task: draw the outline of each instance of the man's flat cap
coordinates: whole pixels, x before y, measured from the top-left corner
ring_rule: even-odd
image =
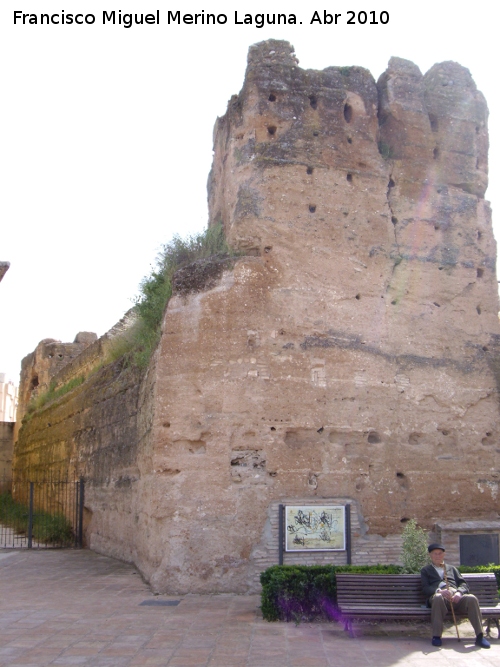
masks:
[[[445,547],[442,545],[438,543],[433,543],[428,546],[428,550],[429,554],[432,550],[439,549],[445,551]]]

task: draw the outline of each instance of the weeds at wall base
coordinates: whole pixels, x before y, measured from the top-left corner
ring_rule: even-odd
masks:
[[[32,531],[33,539],[37,542],[45,544],[71,544],[74,540],[73,530],[71,525],[64,515],[60,514],[54,514],[44,511],[36,510],[33,516],[33,526]],[[10,492],[0,493],[0,522],[3,526],[12,528],[17,533],[24,534],[26,530],[29,507],[14,500]]]

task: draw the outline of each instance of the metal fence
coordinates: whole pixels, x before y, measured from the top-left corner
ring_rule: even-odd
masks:
[[[83,547],[83,537],[84,479],[70,480],[52,479],[40,481],[23,480],[12,483],[0,483],[0,548],[42,548]]]

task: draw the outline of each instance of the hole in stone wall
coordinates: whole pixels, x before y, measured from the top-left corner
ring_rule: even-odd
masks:
[[[349,183],[352,183],[353,179],[352,174],[348,173],[350,174],[347,174],[346,178]]]
[[[360,300],[361,296],[360,298],[360,294],[358,294],[355,296],[356,300]]]
[[[433,151],[433,156],[436,161],[439,158],[440,152],[438,147],[435,147]]]
[[[393,179],[392,178],[389,180],[388,187],[388,188],[392,188],[395,187],[395,183]]]
[[[400,520],[401,523],[405,523],[409,521],[409,518],[407,517],[402,517]]]
[[[347,140],[348,143],[351,144],[352,144],[352,139],[350,136]]]
[[[272,250],[272,246],[267,246],[264,248],[264,252],[266,253],[268,253]]]
[[[57,356],[59,357],[57,358],[63,358],[63,354],[59,353]]]
[[[400,472],[396,472],[396,477],[400,478],[404,478],[405,477],[404,473]]]
[[[316,109],[317,107],[317,98],[315,95],[311,95],[310,97],[309,95],[310,104],[313,109]]]
[[[313,132],[313,136],[317,137],[318,135],[319,137],[319,131],[315,130]]]
[[[272,431],[276,431],[276,429],[273,425],[272,427],[270,427],[271,432]]]
[[[231,460],[230,465],[233,467],[238,467],[254,469],[265,469],[266,465],[266,461],[261,451],[248,449],[250,450],[233,450],[231,454]]]
[[[313,174],[313,167],[307,167],[306,172],[309,175]]]
[[[397,300],[392,300],[391,303],[391,305],[397,305]]]
[[[479,316],[481,313],[481,307],[478,305],[476,308],[476,310]]]
[[[393,225],[396,225],[398,223],[398,219],[396,217],[392,216],[391,220]]]
[[[268,100],[271,102],[275,102],[276,100],[277,99],[275,94],[271,93],[269,96]]]
[[[171,422],[167,421],[162,424],[162,425],[164,428],[168,428],[170,427],[170,423]]]
[[[480,240],[482,236],[482,232],[478,230],[477,233],[477,240]]]
[[[275,134],[277,129],[276,126],[268,126],[267,130],[270,135],[274,135]]]
[[[373,431],[368,434],[368,438],[367,439],[369,444],[377,444],[381,442],[381,438],[377,431]]]
[[[39,384],[39,381],[38,376],[34,376],[31,381],[30,386],[30,390],[32,390],[36,388]]]
[[[437,302],[433,302],[433,305],[437,306],[435,307],[440,307],[440,304]]]
[[[482,278],[484,273],[484,270],[482,268],[478,268],[476,273],[478,278]]]
[[[352,107],[347,103],[344,105],[344,109],[343,111],[346,122],[349,123],[351,122],[353,113]]]
[[[482,349],[485,353],[486,352],[488,351],[488,347],[487,346],[483,346]]]
[[[431,113],[429,113],[429,119],[431,127],[432,132],[437,132],[438,130],[438,119],[436,115]]]
[[[310,204],[309,206],[309,210],[312,214],[313,213],[316,211],[316,205],[312,204]]]

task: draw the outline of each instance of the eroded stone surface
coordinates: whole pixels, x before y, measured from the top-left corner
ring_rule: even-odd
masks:
[[[199,590],[244,590],[254,564],[264,552],[269,504],[280,499],[350,498],[362,517],[353,547],[357,562],[370,562],[374,556],[366,537],[398,535],[406,518],[415,517],[430,530],[440,518],[497,518],[498,504],[492,494],[478,490],[477,479],[499,479],[498,400],[495,365],[498,330],[495,249],[488,204],[482,199],[486,185],[487,107],[466,69],[452,62],[434,66],[425,76],[410,62],[394,58],[377,85],[366,69],[330,67],[321,72],[300,70],[287,42],[265,42],[251,48],[245,84],[214,128],[215,157],[209,184],[210,222],[222,222],[231,246],[257,256],[238,259],[233,274],[225,274],[216,290],[170,301],[160,353],[154,436],[154,469],[164,471],[154,478],[172,512],[160,513],[170,539],[162,552],[162,566],[152,577],[160,588],[173,585],[188,589],[195,580]]]
[[[487,175],[487,108],[466,69],[454,63],[440,63],[423,76],[414,64],[394,57],[377,84],[362,67],[329,67],[321,72],[300,69],[288,42],[268,41],[251,47],[243,90],[230,100],[226,115],[216,121],[214,162],[209,181],[210,223],[222,222],[229,244],[242,255],[226,264],[209,260],[181,270],[165,316],[160,346],[146,377],[135,387],[129,374],[107,370],[52,408],[60,417],[59,434],[50,433],[55,452],[66,446],[77,471],[106,471],[87,497],[89,545],[105,553],[133,560],[156,590],[175,592],[240,592],[258,589],[258,573],[278,560],[278,504],[352,504],[353,563],[395,562],[403,523],[414,516],[426,529],[456,521],[498,521],[499,446],[498,442],[499,330],[494,241],[488,204],[483,198]],[[345,552],[287,555],[287,562],[345,562]],[[43,450],[43,433],[30,425],[24,433],[25,453],[36,459],[35,438]],[[99,432],[91,434],[92,420],[98,420]],[[128,399],[120,403],[120,385]],[[65,377],[80,367],[72,363]]]

